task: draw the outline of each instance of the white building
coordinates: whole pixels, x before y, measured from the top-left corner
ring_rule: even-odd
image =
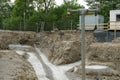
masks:
[[[94,30],[95,26],[96,25],[99,25],[97,28],[98,29],[100,29],[100,27],[101,26],[98,24],[102,24],[104,23],[104,17],[101,15],[96,15],[98,16],[92,15],[86,15],[85,18],[85,30]],[[81,30],[81,25],[80,28]]]
[[[115,30],[120,29],[120,10],[111,10],[110,13],[110,29],[117,29]]]

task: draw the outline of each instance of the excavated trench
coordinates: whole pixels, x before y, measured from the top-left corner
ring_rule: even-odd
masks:
[[[54,65],[48,61],[47,57],[41,52],[39,48],[34,47],[36,48],[34,48],[30,46],[22,45],[9,45],[10,49],[15,50],[17,54],[24,56],[27,56],[27,59],[30,63],[34,69],[35,71],[36,77],[37,75],[38,80],[68,80],[70,79],[66,76],[65,72],[67,71],[76,65],[77,66],[81,65],[80,64],[80,62],[73,63],[65,65],[59,66]],[[35,50],[30,50],[33,49]]]
[[[77,80],[81,79],[81,69],[80,62],[76,62],[81,59],[80,50],[80,32],[78,31],[61,31],[65,34],[61,36],[58,32],[44,32],[40,33],[30,32],[7,31],[0,31],[1,34],[0,37],[0,80],[12,80],[16,79],[17,80]],[[87,80],[119,80],[120,78],[119,73],[119,51],[120,53],[119,46],[119,39],[110,43],[96,43],[94,39],[92,31],[87,31],[85,40],[86,40],[86,75]],[[7,46],[11,44],[15,44],[16,45]],[[30,46],[25,46],[25,45],[29,45]],[[35,48],[34,44],[35,45],[37,46]],[[11,50],[8,49],[10,48]]]

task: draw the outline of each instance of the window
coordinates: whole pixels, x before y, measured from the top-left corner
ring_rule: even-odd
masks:
[[[120,21],[120,14],[119,14],[117,15],[116,16],[116,21]]]

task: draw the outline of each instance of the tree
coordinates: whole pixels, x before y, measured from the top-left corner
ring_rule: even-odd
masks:
[[[35,4],[37,8],[40,12],[41,10],[45,12],[45,14],[48,14],[49,12],[49,10],[52,6],[53,8],[55,4],[55,0],[35,0],[34,2],[34,6]]]
[[[55,5],[55,0],[16,0],[12,9],[12,10],[11,14],[12,13],[11,17],[7,20],[8,24],[6,25],[9,25],[9,29],[19,30],[17,29],[21,28],[21,30],[31,30],[35,31],[36,27],[36,26],[40,28],[41,24],[41,22],[44,22],[45,30],[49,30],[53,29],[54,22],[56,21],[57,22],[61,22],[57,24],[59,25],[58,26],[62,28],[60,29],[65,29],[65,26],[60,25],[63,24],[67,24],[64,22],[71,22],[69,21],[78,22],[79,15],[78,13],[72,14],[69,16],[67,14],[67,8],[77,9],[79,8],[83,8],[83,6],[82,6],[78,4],[77,5],[77,0],[64,0],[64,3],[63,4],[59,6]],[[19,27],[20,26],[22,27]]]
[[[0,0],[0,28],[4,28],[6,20],[8,19],[6,18],[9,18],[11,14],[12,4],[10,4],[10,0]]]
[[[54,9],[55,5],[55,0],[34,0],[33,4],[34,2],[34,6],[36,6],[36,11],[33,13],[37,15],[32,15],[31,18],[31,20],[34,20],[38,22],[36,23],[42,23],[39,21],[45,22],[44,26],[45,24],[45,30],[49,30],[53,28],[50,26],[52,24],[52,20],[53,22],[56,18],[57,17],[53,14],[51,14],[51,11]],[[50,22],[51,22],[51,23],[50,24]],[[48,25],[48,23],[49,23],[49,24]]]
[[[120,1],[119,0],[85,0],[87,1],[89,6],[91,7],[89,8],[96,8],[95,3],[95,1],[101,2],[100,3],[99,7],[100,9],[100,14],[104,16],[105,18],[105,22],[108,22],[109,20],[109,14],[110,10],[114,10],[119,8],[119,5],[117,4],[120,4]]]
[[[12,16],[16,17],[19,16],[24,17],[25,15],[26,19],[30,19],[28,18],[33,14],[34,10],[34,6],[32,6],[32,4],[33,0],[16,0],[15,3],[12,13]]]
[[[36,8],[37,8],[37,13],[40,13],[37,15],[40,19],[44,21],[49,21],[51,17],[52,16],[54,17],[53,15],[51,15],[50,11],[51,12],[52,9],[54,8],[55,5],[55,0],[36,0],[34,2],[35,5],[36,5]],[[51,15],[51,16],[50,16]]]
[[[76,1],[74,0],[64,0],[64,3],[60,6],[55,7],[52,12],[52,14],[54,14],[56,16],[57,26],[59,29],[66,29],[68,28],[65,28],[69,26],[70,28],[70,23],[73,22],[73,26],[75,30],[77,23],[78,25],[79,17],[79,13],[74,13],[69,15],[67,14],[67,10],[68,8],[75,9],[84,8],[84,7],[78,4],[77,5],[77,0]]]
[[[9,25],[12,25],[9,27],[19,29],[17,25],[16,27],[16,24],[19,25],[25,26],[21,28],[23,29],[24,31],[26,27],[26,23],[30,20],[29,19],[33,14],[34,10],[34,6],[32,6],[33,0],[15,0],[14,6],[12,12],[11,18],[9,20]]]

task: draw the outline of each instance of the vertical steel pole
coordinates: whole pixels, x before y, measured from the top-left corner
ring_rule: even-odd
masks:
[[[25,32],[25,23],[26,21],[25,20],[26,16],[25,18],[26,14],[25,12],[23,13],[24,17],[24,28],[23,28]]]
[[[86,73],[85,72],[85,16],[84,12],[80,14],[82,15],[78,18],[81,18],[79,20],[81,21],[79,21],[81,28],[81,49],[82,63],[82,80],[85,80]]]
[[[97,9],[89,10],[84,9],[74,10],[69,10],[68,8],[68,11],[73,12],[80,12],[79,21],[80,27],[78,28],[81,28],[81,50],[82,64],[82,80],[85,80],[86,75],[85,64],[85,53],[86,55],[85,48],[85,16],[88,11],[93,12],[98,11],[98,9],[96,10]]]

